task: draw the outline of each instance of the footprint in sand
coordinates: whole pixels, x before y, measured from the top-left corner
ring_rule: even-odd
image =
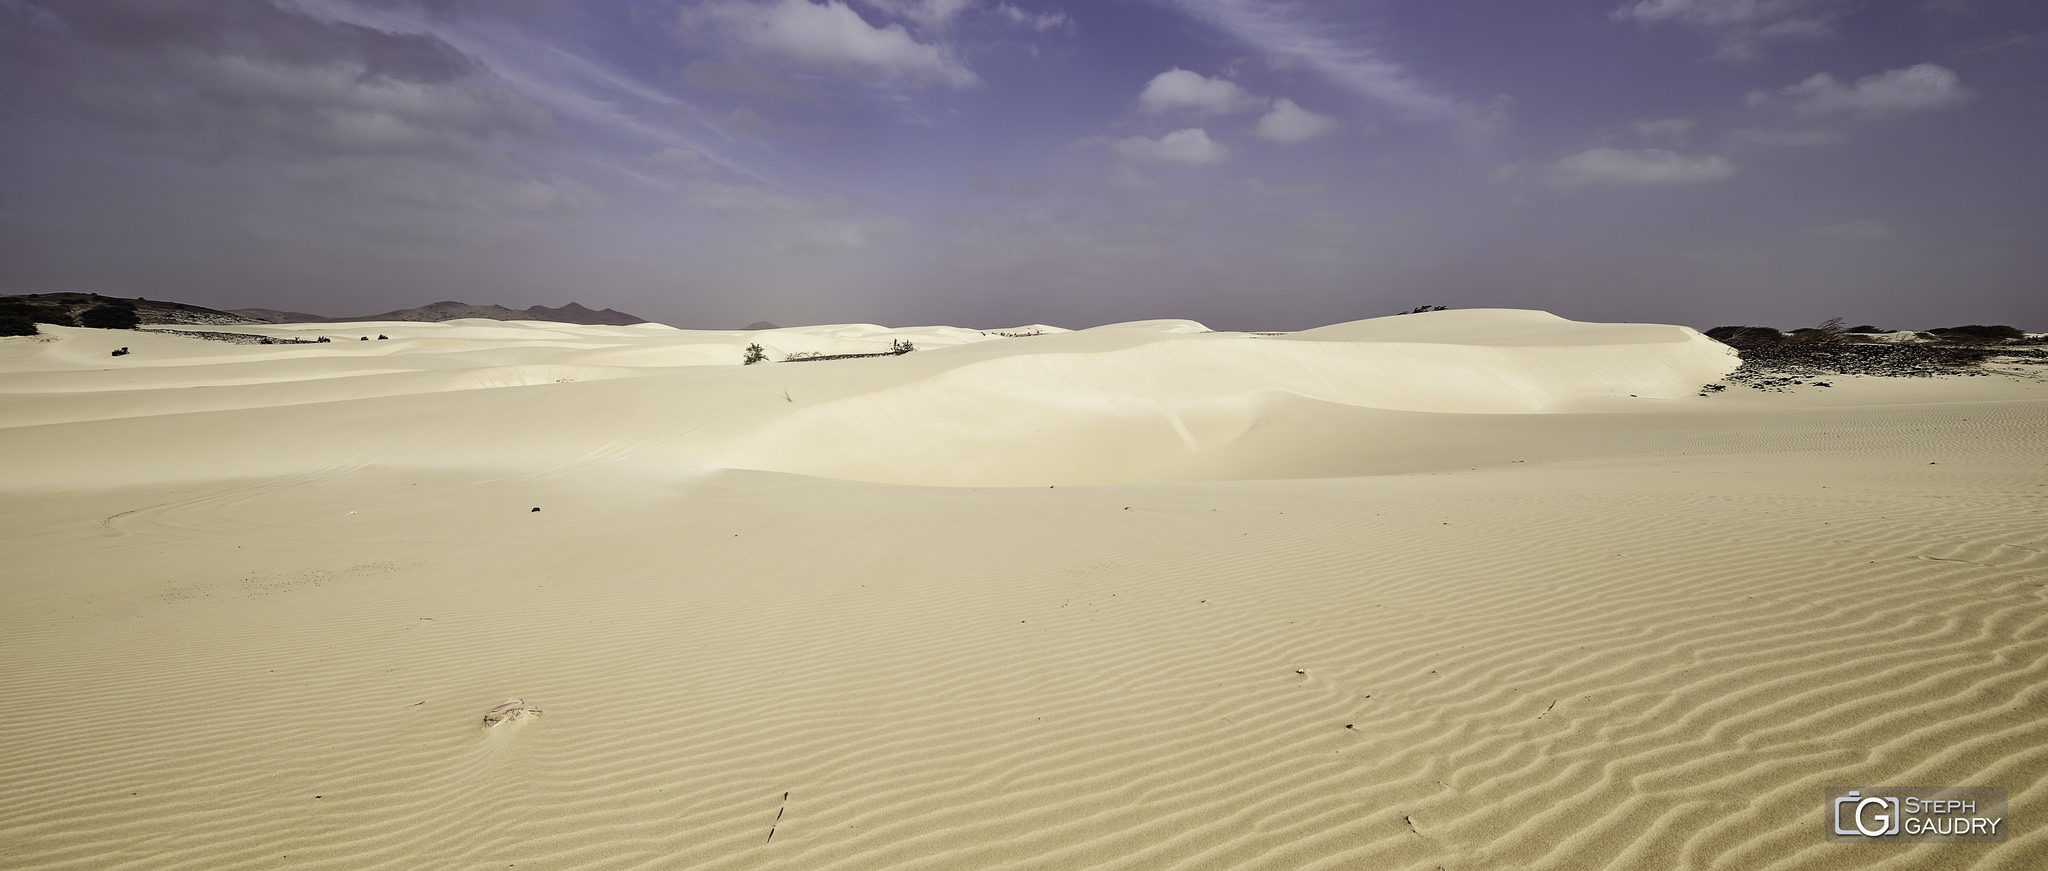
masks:
[[[483,721],[486,728],[494,727],[505,722],[519,720],[528,717],[540,717],[543,712],[540,708],[526,704],[521,698],[511,698],[493,708],[483,716]]]

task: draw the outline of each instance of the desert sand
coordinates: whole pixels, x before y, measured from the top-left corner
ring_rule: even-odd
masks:
[[[1738,364],[1730,350],[1682,326],[1576,323],[1538,312],[1471,309],[1383,318],[1288,334],[1215,333],[1192,321],[1152,321],[1086,330],[826,327],[730,332],[490,321],[269,325],[235,331],[331,343],[236,345],[171,335],[58,328],[0,342],[0,699],[0,867],[15,869],[466,868],[1123,869],[2048,868],[2048,383],[2038,376],[1836,379],[1830,388],[1698,394]],[[1878,847],[1822,843],[1823,788],[1859,784],[1987,784],[2011,791],[2013,837],[2003,844]],[[780,363],[787,354],[884,353],[898,339],[918,348],[901,356]],[[773,362],[738,365],[751,342]]]

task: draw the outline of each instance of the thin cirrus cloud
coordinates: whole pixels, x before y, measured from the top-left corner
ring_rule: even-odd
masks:
[[[745,54],[874,83],[910,87],[938,85],[964,91],[982,83],[945,45],[919,42],[900,23],[874,27],[843,2],[812,3],[807,0],[778,0],[764,4],[722,0],[682,9],[678,21],[687,34],[705,33]]]
[[[1732,131],[1732,138],[1745,144],[1772,147],[1801,148],[1817,148],[1839,144],[1844,139],[1840,134],[1830,130],[1818,129],[1803,129],[1785,130],[1765,128],[1742,128]]]
[[[20,32],[12,57],[0,56],[0,97],[16,87],[40,100],[54,99],[77,116],[131,131],[128,142],[178,154],[209,157],[254,152],[290,160],[350,155],[385,155],[472,159],[496,150],[499,142],[545,138],[555,130],[546,110],[489,74],[476,60],[434,35],[350,27],[289,7],[235,0],[175,7],[110,0],[101,4],[63,7]]]
[[[1203,128],[1187,128],[1168,133],[1156,139],[1140,136],[1135,136],[1113,142],[1110,147],[1119,154],[1129,158],[1194,166],[1214,164],[1228,159],[1229,148],[1212,140]]]
[[[1341,39],[1330,23],[1296,3],[1273,0],[1166,0],[1170,5],[1265,52],[1304,64],[1352,93],[1387,106],[1409,117],[1428,120],[1481,120],[1484,113],[1438,91],[1358,39]]]
[[[733,158],[694,128],[698,126],[727,141],[730,133],[698,107],[674,95],[633,78],[600,59],[549,42],[518,29],[420,10],[398,2],[370,5],[332,0],[296,0],[298,8],[320,19],[363,28],[363,32],[420,33],[445,42],[481,64],[482,71],[558,119],[601,131],[605,137],[633,141],[656,150],[679,149],[693,153],[716,167],[738,176],[759,179],[759,173]],[[616,162],[598,159],[606,169],[641,178]],[[668,118],[688,118],[687,122],[672,121]]]
[[[938,28],[944,27],[973,5],[974,0],[861,0],[862,4],[895,16],[914,21],[923,26]]]
[[[1674,23],[1690,26],[1711,33],[1718,39],[1718,57],[1731,61],[1751,61],[1760,57],[1766,44],[1777,40],[1826,38],[1835,35],[1837,22],[1854,8],[1851,0],[1643,0],[1622,5],[1611,12],[1614,20],[1631,20],[1643,25]]]
[[[1953,107],[1973,99],[1975,95],[1963,86],[1958,74],[1944,67],[1929,62],[1860,78],[1852,85],[1845,85],[1828,73],[1823,72],[1773,93],[1758,91],[1748,94],[1747,103],[1752,107],[1772,107],[1783,108],[1803,117],[1846,117],[1874,119]]]
[[[1000,3],[994,10],[994,14],[1004,21],[1012,25],[1043,33],[1066,25],[1071,21],[1064,12],[1032,12],[1008,3]]]
[[[1735,174],[1736,165],[1718,156],[1695,157],[1663,149],[1623,149],[1608,147],[1595,147],[1566,156],[1545,168],[1544,179],[1553,186],[1564,191],[1595,186],[1671,186],[1697,184],[1723,180]]]
[[[928,30],[940,30],[949,26],[963,14],[979,6],[979,0],[857,0],[864,6],[901,19],[909,20]],[[986,15],[1001,23],[1043,33],[1065,25],[1069,20],[1063,12],[1035,12],[1022,9],[1010,3],[1004,2],[985,8]]]

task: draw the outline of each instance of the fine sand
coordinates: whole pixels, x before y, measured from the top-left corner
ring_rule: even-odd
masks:
[[[1729,350],[1683,327],[1573,323],[1534,311],[1472,310],[1397,316],[1280,335],[1217,333],[1183,320],[1081,330],[829,327],[733,332],[471,321],[240,326],[234,331],[331,343],[238,345],[170,335],[56,328],[0,342],[0,869],[476,868],[1117,869],[2046,868],[2048,858],[2048,385],[2039,375],[1832,380],[1833,387],[1698,394],[1738,364]],[[2003,844],[1866,846],[1822,842],[1826,786],[1976,784],[2010,790],[2012,838]],[[748,343],[785,355],[883,353],[898,339],[919,349],[901,356],[738,366]]]

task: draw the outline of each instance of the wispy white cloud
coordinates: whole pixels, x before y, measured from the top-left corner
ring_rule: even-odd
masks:
[[[328,20],[394,33],[427,33],[481,62],[484,69],[519,95],[539,105],[561,121],[600,131],[601,135],[638,140],[657,149],[670,148],[690,151],[729,173],[759,178],[756,172],[725,152],[718,143],[732,139],[695,105],[645,83],[601,61],[560,47],[502,22],[431,15],[402,5],[370,6],[338,0],[286,0],[301,11]]]
[[[1022,9],[1010,3],[1001,3],[993,9],[996,16],[1012,25],[1040,32],[1045,32],[1067,25],[1070,21],[1067,15],[1060,11],[1042,12],[1034,12]]]
[[[2015,49],[2026,51],[2036,50],[2048,45],[2048,31],[2027,32],[2023,31],[2014,31],[1986,39],[1971,47],[1964,50],[1964,54],[1983,54]]]
[[[859,0],[863,5],[882,11],[893,16],[910,20],[926,27],[943,28],[975,4],[975,0]]]
[[[809,198],[787,192],[786,186],[723,153],[719,147],[683,130],[696,125],[729,142],[725,128],[760,121],[745,110],[716,116],[600,61],[497,22],[410,14],[405,7],[369,8],[333,0],[297,0],[341,21],[393,32],[428,31],[480,61],[489,74],[559,118],[594,130],[607,139],[588,150],[591,162],[645,187],[675,191],[684,206],[728,220],[764,248],[852,251],[865,248],[897,226],[893,218],[861,211],[838,197]],[[349,187],[405,201],[533,214],[587,212],[606,205],[600,194],[559,173],[533,172],[492,187],[467,179],[391,172],[380,180],[365,180],[360,166],[338,163],[299,172],[301,183],[352,180]],[[630,160],[607,157],[622,141],[638,143]],[[901,28],[866,28],[872,32],[903,34]],[[860,20],[842,5],[842,14]]]
[[[1314,113],[1300,107],[1291,100],[1283,98],[1274,103],[1273,108],[1259,120],[1256,130],[1258,135],[1269,140],[1289,144],[1296,144],[1326,134],[1337,126],[1334,118]]]
[[[1777,40],[1826,38],[1835,35],[1836,23],[1854,9],[1855,0],[1642,0],[1623,4],[1611,13],[1615,20],[1632,20],[1641,24],[1678,23],[1713,33],[1719,40],[1718,56],[1725,60],[1747,61],[1759,58],[1766,43]]]
[[[682,9],[679,22],[687,32],[708,34],[720,43],[752,55],[876,83],[910,87],[938,85],[964,90],[980,84],[979,77],[959,61],[947,45],[917,41],[900,23],[874,27],[843,2],[829,0],[822,4],[801,0],[783,0],[762,4],[730,0],[720,0]]]
[[[1968,101],[1976,96],[1963,86],[1958,75],[1944,67],[1929,62],[1860,78],[1852,85],[1845,85],[1824,71],[1774,94],[1758,91],[1749,93],[1746,103],[1753,107],[1784,107],[1799,115],[1810,117],[1845,116],[1863,118],[1879,118],[1952,107]]]
[[[1210,78],[1197,73],[1176,67],[1152,78],[1138,96],[1140,108],[1149,113],[1161,113],[1178,110],[1186,110],[1200,113],[1223,114],[1259,108],[1265,105],[1265,100],[1255,96],[1234,82],[1220,78]]]
[[[1718,156],[1690,156],[1663,149],[1627,149],[1596,147],[1565,156],[1544,169],[1543,178],[1554,187],[1567,190],[1591,186],[1665,186],[1696,184],[1723,180],[1735,174],[1736,165]]]
[[[1187,128],[1169,133],[1156,139],[1140,136],[1135,136],[1113,142],[1109,146],[1116,152],[1130,158],[1195,166],[1211,164],[1227,159],[1229,151],[1225,146],[1212,140],[1203,128]]]
[[[1199,114],[1225,114],[1266,109],[1256,126],[1257,135],[1270,140],[1290,144],[1302,142],[1324,134],[1336,128],[1336,119],[1306,110],[1288,98],[1274,99],[1254,94],[1230,80],[1210,77],[1176,67],[1152,78],[1139,95],[1139,107],[1147,113],[1188,112]]]
[[[1743,128],[1732,131],[1732,135],[1735,140],[1746,144],[1777,147],[1814,148],[1831,145],[1841,142],[1843,137],[1834,131],[1819,129],[1798,129],[1786,130],[1763,128]]]
[[[1425,83],[1354,34],[1343,34],[1334,23],[1292,0],[1164,0],[1189,15],[1225,31],[1261,51],[1301,63],[1353,93],[1389,107],[1406,116],[1425,120],[1455,120],[1475,124],[1487,123],[1488,112],[1463,103]]]

